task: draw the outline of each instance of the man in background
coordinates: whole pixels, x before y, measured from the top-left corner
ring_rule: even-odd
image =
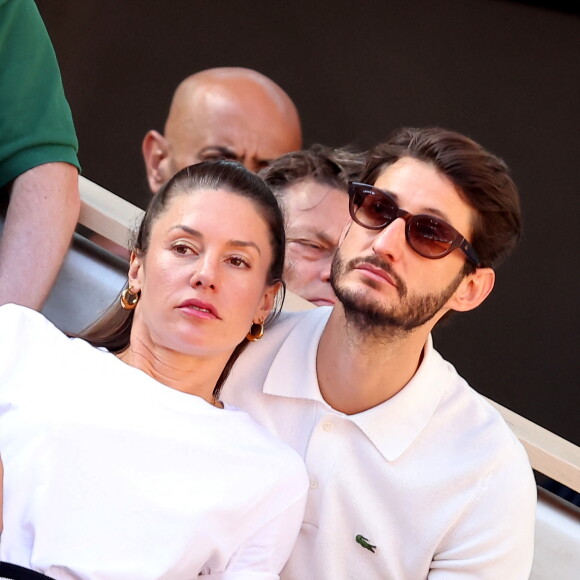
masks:
[[[80,211],[80,197],[78,189],[79,162],[77,157],[78,143],[70,108],[65,97],[56,56],[45,26],[33,0],[0,0],[0,213],[6,213],[0,244],[0,304],[12,302],[40,310],[49,294],[70,244]]]
[[[335,304],[336,298],[330,283],[330,268],[343,229],[349,218],[348,207],[348,187],[350,181],[356,181],[364,166],[364,155],[349,148],[334,148],[316,144],[308,149],[285,154],[272,162],[259,174],[271,188],[277,197],[285,217],[287,243],[284,278],[289,290],[318,306]]]
[[[238,161],[251,171],[257,172],[274,159],[288,152],[300,149],[302,145],[301,121],[296,106],[286,92],[276,83],[264,75],[254,70],[240,67],[218,67],[204,70],[188,76],[178,86],[174,93],[164,128],[163,134],[153,129],[147,132],[142,143],[142,150],[150,193],[155,194],[174,174],[185,167],[202,161],[214,159],[228,159]],[[127,249],[99,235],[89,235],[93,242],[128,260],[129,254]]]
[[[155,130],[148,131],[143,140],[142,149],[150,189],[153,194],[178,171],[189,165],[211,159],[228,159],[238,161],[251,171],[257,172],[273,160],[288,152],[300,149],[302,145],[301,123],[296,106],[284,90],[272,80],[255,70],[237,67],[222,67],[204,70],[188,77],[179,84],[173,97],[163,134]]]

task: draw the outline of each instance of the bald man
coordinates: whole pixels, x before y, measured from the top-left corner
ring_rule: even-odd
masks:
[[[155,130],[148,131],[141,143],[149,187],[153,195],[176,173],[184,167],[209,159],[230,159],[238,161],[251,171],[257,172],[273,160],[288,152],[299,150],[302,146],[302,135],[300,118],[295,104],[281,87],[264,75],[251,69],[236,67],[220,67],[201,71],[186,78],[178,86],[173,96],[163,135]],[[97,234],[91,234],[90,239],[97,244],[124,258],[129,259],[129,250]]]
[[[251,171],[256,172],[263,168],[271,161],[286,153],[300,149],[302,145],[301,124],[297,108],[284,90],[269,78],[254,70],[236,67],[223,67],[204,70],[184,79],[175,91],[163,135],[154,130],[149,130],[141,144],[150,188],[153,194],[178,171],[186,166],[209,159],[230,159],[238,161]]]

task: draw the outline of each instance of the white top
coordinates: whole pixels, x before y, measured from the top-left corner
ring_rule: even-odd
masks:
[[[310,490],[302,532],[281,578],[297,580],[379,580],[458,579],[521,580],[529,578],[533,554],[536,493],[535,479],[525,450],[496,410],[471,388],[435,350],[429,337],[422,362],[413,379],[394,397],[372,409],[350,416],[337,412],[322,400],[316,377],[316,349],[330,312],[330,306],[304,312],[287,314],[258,342],[252,344],[237,362],[221,397],[249,411],[251,415],[299,451],[304,456],[310,478]]]
[[[299,531],[309,481],[301,457],[236,408],[218,409],[199,398],[167,387],[103,349],[96,349],[81,339],[69,339],[41,315],[23,307],[8,305],[0,307],[0,450],[4,465],[4,528],[0,543],[0,559],[37,570],[57,579],[126,580],[190,580],[200,574],[219,580],[268,580],[277,578]]]

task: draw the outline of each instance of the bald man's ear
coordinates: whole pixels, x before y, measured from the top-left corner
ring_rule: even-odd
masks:
[[[152,193],[155,194],[166,181],[165,172],[165,166],[168,162],[169,146],[166,138],[155,130],[150,130],[144,137],[142,145],[142,149],[147,175],[148,183]]]

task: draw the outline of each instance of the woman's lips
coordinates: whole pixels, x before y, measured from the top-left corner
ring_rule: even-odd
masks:
[[[221,319],[217,311],[212,304],[198,300],[193,299],[191,300],[187,300],[182,303],[178,306],[179,309],[188,311],[202,318],[213,319]]]

